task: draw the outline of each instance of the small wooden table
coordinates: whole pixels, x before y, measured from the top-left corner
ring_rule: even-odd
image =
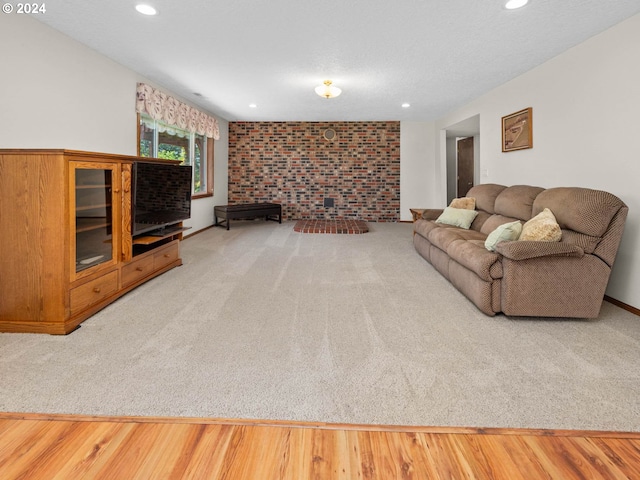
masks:
[[[251,203],[247,204],[226,205],[218,206],[214,206],[214,226],[223,226],[222,223],[226,222],[226,229],[229,230],[231,219],[244,219],[261,217],[265,217],[266,221],[270,220],[282,222],[282,208],[280,204],[270,203]]]
[[[410,210],[413,216],[413,221],[414,223],[417,219],[421,218],[422,214],[426,209],[420,209],[410,208]]]

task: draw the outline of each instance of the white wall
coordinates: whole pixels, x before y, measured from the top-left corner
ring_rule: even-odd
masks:
[[[136,114],[134,106],[137,75],[85,46],[25,15],[0,15],[0,54],[3,72],[0,78],[0,148],[64,148],[134,155],[136,151]]]
[[[2,73],[0,77],[0,148],[61,148],[131,155],[137,153],[137,131],[135,105],[136,82],[151,83],[137,73],[122,66],[95,51],[26,15],[0,15],[0,58],[2,62]],[[228,123],[220,120],[221,139],[215,143],[214,197],[194,200],[192,206],[191,233],[212,224],[213,204],[227,204]]]
[[[480,115],[480,169],[489,173],[481,177],[482,183],[529,184],[545,187],[564,186],[580,186],[605,190],[619,196],[629,207],[629,214],[620,250],[615,264],[607,295],[640,309],[640,155],[634,141],[640,128],[640,15],[636,15],[479,98],[436,122],[436,129],[442,129],[474,115]],[[501,117],[527,107],[533,107],[533,149],[501,153]],[[445,168],[446,158],[438,158],[439,168]],[[438,199],[444,205],[445,197]]]
[[[436,154],[435,148],[436,144],[434,122],[407,122],[400,123],[401,138],[400,159],[400,219],[409,221],[413,219],[409,208],[432,208],[436,202],[435,178],[432,174],[435,168]]]

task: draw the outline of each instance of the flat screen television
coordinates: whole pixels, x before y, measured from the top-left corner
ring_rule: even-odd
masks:
[[[132,187],[132,235],[136,235],[157,230],[190,218],[191,202],[192,170],[191,166],[157,163],[138,161],[133,164]]]

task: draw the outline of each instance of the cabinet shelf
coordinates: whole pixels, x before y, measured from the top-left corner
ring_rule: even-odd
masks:
[[[80,218],[76,217],[76,231],[77,233],[90,231],[111,226],[111,222],[108,221],[105,217],[97,218]]]
[[[84,184],[80,185],[76,185],[75,188],[76,190],[89,189],[104,189],[105,187],[110,189],[111,188],[111,184]]]
[[[180,227],[176,228],[167,229],[164,233],[160,233],[155,235],[149,234],[140,236],[133,239],[133,245],[150,245],[156,243],[165,239],[179,234],[191,228],[192,227]]]
[[[76,207],[76,212],[83,211],[98,209],[110,208],[112,204],[106,203],[104,204],[98,204],[83,206]]]

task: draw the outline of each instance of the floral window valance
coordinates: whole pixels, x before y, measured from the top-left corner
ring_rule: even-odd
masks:
[[[137,83],[136,106],[137,113],[145,113],[155,120],[161,121],[170,125],[175,125],[183,129],[218,140],[220,138],[218,120],[195,108],[183,103],[159,90],[143,83]]]

